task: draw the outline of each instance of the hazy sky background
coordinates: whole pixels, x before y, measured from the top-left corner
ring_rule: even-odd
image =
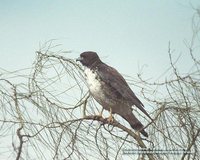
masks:
[[[130,76],[135,77],[142,67],[144,67],[143,73],[146,78],[151,78],[155,80],[163,74],[169,66],[168,43],[170,40],[172,49],[174,50],[173,54],[174,60],[181,54],[180,60],[178,64],[183,72],[188,72],[192,64],[189,58],[189,53],[183,41],[190,42],[192,37],[192,31],[191,26],[192,22],[192,18],[195,12],[193,7],[200,8],[200,0],[108,0],[18,0],[0,0],[0,67],[11,71],[26,68],[31,66],[35,58],[35,51],[39,50],[39,44],[42,44],[52,39],[58,39],[53,44],[63,44],[58,48],[65,51],[72,50],[72,54],[66,54],[66,57],[73,58],[77,58],[81,52],[89,50],[96,51],[102,59],[102,60],[118,69],[122,73]],[[195,55],[200,57],[199,53]]]
[[[100,56],[103,60],[116,68],[122,73],[135,77],[142,66],[145,66],[143,73],[148,77],[158,77],[169,67],[168,48],[168,42],[171,41],[172,48],[175,49],[174,55],[175,59],[181,53],[185,57],[187,53],[184,42],[185,40],[189,42],[192,36],[191,25],[191,20],[195,11],[192,7],[200,7],[200,0],[164,0],[160,1],[156,0],[145,1],[137,0],[75,0],[61,0],[57,1],[53,0],[36,0],[32,1],[22,0],[15,1],[7,0],[0,0],[0,67],[10,70],[14,70],[23,68],[30,67],[35,57],[35,51],[39,49],[39,43],[44,43],[51,39],[58,39],[55,43],[62,44],[61,49],[66,50],[74,50],[73,54],[67,55],[65,57],[76,58],[82,51],[90,50],[98,52]],[[180,66],[187,70],[189,63],[187,57],[180,60]]]

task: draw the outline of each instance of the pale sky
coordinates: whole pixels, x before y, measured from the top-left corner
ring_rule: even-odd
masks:
[[[173,51],[174,60],[181,54],[180,60],[178,64],[183,72],[188,72],[192,64],[189,58],[188,52],[184,42],[190,42],[192,37],[192,31],[191,26],[193,17],[195,12],[194,8],[200,7],[200,0],[107,0],[16,0],[0,0],[0,73],[2,68],[12,71],[26,68],[31,66],[36,56],[35,51],[39,50],[39,44],[42,44],[52,39],[57,39],[53,44],[63,44],[58,48],[65,51],[72,50],[72,54],[66,54],[66,58],[77,58],[81,52],[89,50],[97,52],[103,61],[116,68],[119,72],[136,78],[140,68],[144,67],[143,73],[145,77],[156,81],[166,70],[169,66],[168,46],[170,40]],[[200,57],[199,53],[195,55]],[[167,75],[163,75],[163,79]]]
[[[135,77],[141,67],[145,66],[143,73],[148,77],[158,77],[169,67],[168,48],[168,42],[170,41],[173,49],[175,49],[174,55],[175,59],[180,53],[187,57],[186,48],[184,42],[185,40],[189,42],[192,36],[191,25],[192,18],[195,12],[192,7],[200,7],[200,0],[152,0],[146,1],[142,0],[101,0],[97,1],[93,0],[61,0],[57,1],[53,0],[36,0],[32,1],[22,0],[15,1],[9,0],[1,0],[0,3],[0,67],[10,70],[21,69],[21,68],[30,67],[35,57],[35,51],[39,49],[39,43],[43,43],[51,39],[58,39],[55,43],[62,44],[61,49],[75,51],[71,54],[69,58],[77,58],[81,52],[88,50],[96,51],[103,60],[118,69],[121,73]],[[182,58],[182,64],[183,69],[189,69],[184,65],[188,58]]]

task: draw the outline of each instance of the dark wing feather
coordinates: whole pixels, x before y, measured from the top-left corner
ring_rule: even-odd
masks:
[[[137,106],[140,110],[152,120],[152,119],[143,107],[145,107],[144,106],[140,100],[138,99],[129,86],[125,80],[119,72],[115,69],[109,66],[104,63],[102,63],[102,64],[98,66],[98,70],[97,71],[100,78],[101,79],[110,86],[117,92],[119,92],[116,94],[119,94],[126,100],[133,105]]]

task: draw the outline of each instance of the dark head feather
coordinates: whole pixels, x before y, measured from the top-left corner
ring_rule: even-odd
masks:
[[[99,57],[96,52],[91,51],[87,51],[82,53],[81,53],[79,58],[76,60],[79,61],[83,64],[81,65],[83,65],[87,67],[91,68],[98,64],[100,61],[101,63],[101,61]]]

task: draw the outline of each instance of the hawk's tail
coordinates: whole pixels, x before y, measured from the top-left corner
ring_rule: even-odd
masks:
[[[148,137],[148,136],[147,132],[142,128],[144,127],[143,124],[132,114],[134,113],[129,113],[131,114],[127,114],[123,116],[122,116],[128,123],[129,121],[129,123],[133,129],[137,130],[135,131],[140,131],[140,133],[146,137]]]

